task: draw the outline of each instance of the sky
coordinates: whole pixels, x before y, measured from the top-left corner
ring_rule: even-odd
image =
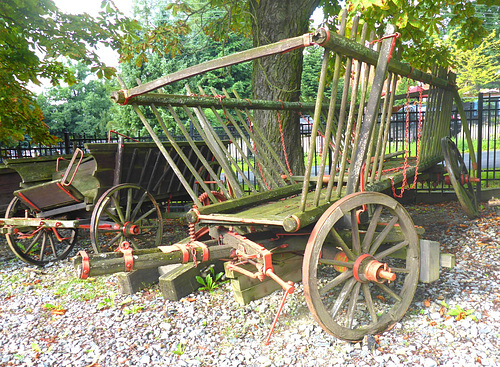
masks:
[[[60,10],[66,13],[77,14],[87,13],[92,16],[97,16],[101,8],[101,4],[102,0],[54,0],[54,2]],[[98,47],[98,53],[101,59],[109,66],[118,67],[118,53],[106,47]],[[133,0],[113,0],[118,9],[126,15],[131,16],[132,12]]]
[[[78,1],[72,0],[54,0],[55,4],[61,11],[72,14],[78,14],[86,12],[90,15],[97,15],[101,8],[100,8],[102,0],[82,0]],[[132,11],[132,0],[113,0],[118,9],[127,15],[131,15]]]

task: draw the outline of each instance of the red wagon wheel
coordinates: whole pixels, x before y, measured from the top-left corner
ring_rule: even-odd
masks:
[[[50,262],[61,260],[67,257],[77,240],[77,228],[63,228],[45,227],[43,228],[20,226],[11,229],[10,232],[5,234],[8,245],[15,255],[24,261],[36,265],[43,266]],[[34,218],[36,214],[33,208],[29,207],[16,197],[10,203],[5,214],[6,218],[25,218],[27,214],[29,217]]]
[[[412,221],[405,209],[394,199],[381,193],[371,192],[362,192],[349,195],[336,202],[321,217],[314,228],[307,244],[303,265],[303,281],[305,295],[310,312],[323,329],[338,338],[350,341],[358,341],[368,334],[372,335],[383,331],[401,319],[412,301],[419,277],[420,257],[419,240]],[[372,211],[372,217],[368,225],[359,225],[357,221],[357,213],[364,205],[368,205]]]

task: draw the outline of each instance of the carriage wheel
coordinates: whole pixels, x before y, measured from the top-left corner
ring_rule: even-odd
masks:
[[[28,263],[36,265],[43,266],[50,262],[61,260],[67,257],[77,240],[77,228],[55,228],[49,227],[45,228],[31,227],[20,227],[14,227],[11,233],[4,234],[10,248],[18,258]],[[27,213],[30,218],[35,217],[36,212],[30,207],[16,197],[10,203],[5,214],[6,218],[15,218],[13,217],[25,218]]]
[[[446,137],[441,140],[442,149],[447,171],[451,184],[464,211],[471,218],[475,218],[479,216],[478,206],[474,189],[465,163],[455,143],[450,138]]]
[[[153,196],[141,187],[134,184],[120,184],[109,189],[100,197],[92,213],[90,227],[91,244],[96,253],[115,250],[125,239],[135,249],[159,246],[161,242],[163,231],[163,221],[160,208]]]
[[[323,329],[338,338],[350,341],[359,341],[366,335],[372,335],[384,331],[402,318],[413,298],[419,277],[420,257],[419,240],[412,221],[405,209],[394,199],[381,193],[371,192],[363,192],[349,195],[334,203],[321,217],[314,228],[308,241],[303,262],[303,280],[305,296],[310,312]],[[370,205],[372,214],[371,221],[365,226],[358,225],[357,214],[363,205]],[[396,243],[393,234],[390,244],[388,235],[397,231]],[[348,232],[350,240],[341,235]]]

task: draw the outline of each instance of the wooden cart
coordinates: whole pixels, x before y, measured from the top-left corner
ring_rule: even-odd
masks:
[[[425,174],[426,179],[438,179],[441,173],[436,167],[443,160],[442,143],[447,157],[456,160],[447,164],[454,182],[469,201],[475,200],[464,187],[471,181],[465,166],[457,162],[456,149],[447,139],[453,101],[460,105],[453,74],[439,69],[431,76],[397,60],[397,34],[392,26],[388,26],[385,35],[376,42],[364,27],[358,31],[358,19],[353,22],[350,39],[345,37],[346,23],[344,18],[339,33],[322,29],[317,32],[256,48],[185,69],[150,82],[114,93],[112,98],[119,103],[132,105],[154,140],[159,141],[145,113],[156,116],[157,124],[166,130],[162,117],[167,112],[182,126],[179,114],[184,113],[200,133],[223,171],[224,181],[215,173],[210,174],[217,187],[217,196],[212,187],[202,187],[208,202],[203,204],[187,184],[185,188],[196,205],[187,215],[188,222],[206,229],[177,244],[146,251],[136,251],[133,255],[111,254],[106,259],[84,255],[74,260],[79,276],[85,277],[133,269],[141,269],[174,263],[199,262],[217,259],[232,259],[225,264],[228,273],[262,281],[269,278],[277,282],[285,291],[275,322],[288,294],[293,292],[292,276],[278,274],[284,254],[300,259],[305,297],[314,319],[328,332],[341,339],[356,341],[367,335],[381,332],[401,319],[412,301],[419,278],[420,258],[419,237],[411,218],[400,203],[382,192],[411,184],[418,174]],[[312,45],[321,46],[326,50],[315,103],[250,100],[223,92],[199,90],[186,96],[167,95],[155,90],[169,84],[211,70]],[[417,157],[410,158],[407,151],[387,155],[388,138],[397,83],[406,77],[430,85],[425,119],[422,123]],[[256,119],[260,110],[285,111],[314,116],[305,172],[299,175],[289,171],[269,142]],[[213,129],[213,123],[242,130],[240,136],[246,136],[233,154],[223,148]],[[321,153],[319,166],[314,164],[317,144]],[[478,212],[473,202],[465,206],[473,215]],[[332,62],[335,67],[332,75],[327,68]],[[328,99],[324,94],[327,88],[332,91]]]
[[[122,142],[117,143],[94,143],[85,145],[88,154],[77,148],[72,157],[49,158],[45,157],[7,161],[7,165],[19,173],[22,179],[21,188],[14,192],[14,197],[6,209],[5,218],[0,219],[1,229],[12,251],[21,259],[29,263],[40,265],[65,258],[76,243],[78,229],[89,229],[91,243],[95,252],[111,251],[126,239],[134,249],[161,245],[163,230],[163,216],[161,207],[165,204],[165,209],[173,201],[190,202],[189,195],[159,150],[169,151],[183,177],[184,184],[196,190],[197,182],[194,176],[189,174],[185,165],[179,164],[180,159],[172,144],[166,143],[159,148],[155,143]],[[176,143],[177,147],[195,169],[200,170],[202,165],[187,143]],[[205,144],[199,141],[194,143],[203,159],[211,161],[213,156]]]

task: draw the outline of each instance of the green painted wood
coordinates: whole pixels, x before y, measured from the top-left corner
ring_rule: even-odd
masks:
[[[240,198],[228,200],[224,202],[198,208],[197,210],[202,214],[223,213],[228,213],[232,211],[238,211],[250,206],[268,202],[274,200],[285,198],[300,192],[302,188],[302,184],[301,183],[283,187],[260,193],[242,197]]]
[[[316,31],[313,37],[313,41],[326,48],[342,55],[355,58],[359,60],[373,65],[377,65],[378,53],[354,41],[338,35],[335,31],[331,32],[322,28]],[[391,59],[388,67],[389,71],[400,75],[445,89],[455,90],[456,86],[448,82],[446,79],[440,78],[413,68],[408,64],[399,61],[394,59]]]

